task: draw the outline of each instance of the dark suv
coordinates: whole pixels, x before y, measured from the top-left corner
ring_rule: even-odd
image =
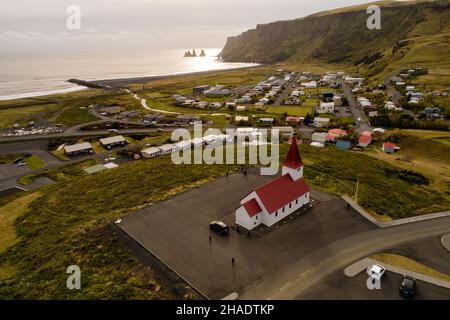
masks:
[[[416,292],[417,287],[416,285],[416,281],[414,278],[407,276],[403,276],[401,284],[399,291],[401,296],[405,298],[409,299],[413,298]]]
[[[216,233],[221,236],[227,236],[229,232],[229,227],[225,224],[222,222],[218,221],[214,221],[209,224],[210,230],[214,231]]]

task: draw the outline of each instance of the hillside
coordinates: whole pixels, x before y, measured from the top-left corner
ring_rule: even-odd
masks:
[[[396,65],[415,64],[442,64],[450,65],[450,20],[450,1],[440,1],[376,2],[382,9],[381,30],[370,30],[365,26],[368,16],[366,9],[368,5],[345,8],[315,14],[304,18],[287,21],[282,21],[261,25],[238,36],[229,38],[220,56],[226,61],[236,61],[270,63],[286,61],[296,63],[310,63],[345,64],[357,67],[362,73],[373,75],[394,69]]]

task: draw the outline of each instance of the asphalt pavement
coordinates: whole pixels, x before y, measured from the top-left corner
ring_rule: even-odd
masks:
[[[342,78],[341,77],[338,81],[348,102],[355,120],[359,119],[363,120],[361,122],[357,122],[356,131],[357,132],[359,133],[365,131],[371,131],[372,129],[369,124],[366,116],[364,112],[361,107],[356,101],[350,87],[348,86]]]
[[[340,239],[377,228],[352,209],[347,209],[346,203],[341,199],[331,195],[313,191],[312,198],[316,200],[312,209],[292,215],[277,226],[270,228],[262,228],[255,232],[251,232],[249,238],[246,232],[238,232],[234,227],[234,211],[243,197],[256,187],[274,178],[259,175],[257,170],[246,175],[236,174],[221,178],[191,191],[180,194],[123,218],[118,226],[200,292],[210,298],[219,299],[233,292],[244,293],[250,287],[283,270],[303,257]],[[222,238],[210,232],[208,225],[213,220],[222,220],[232,226],[230,236]],[[234,268],[231,261],[234,256],[235,260]],[[211,236],[211,242],[207,239]]]

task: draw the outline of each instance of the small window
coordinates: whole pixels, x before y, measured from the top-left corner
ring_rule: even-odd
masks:
[[[292,207],[292,203],[290,203],[289,206],[290,209]]]
[[[256,215],[255,219],[257,220],[258,219],[258,215]]]
[[[298,199],[296,199],[296,204],[298,204]]]
[[[278,215],[278,210],[275,214],[275,217],[279,216]]]
[[[283,214],[285,211],[285,207],[283,207],[282,210]]]

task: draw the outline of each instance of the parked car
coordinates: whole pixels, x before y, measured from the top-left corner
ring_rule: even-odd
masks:
[[[229,233],[229,227],[224,223],[220,221],[213,221],[209,224],[210,230],[211,230],[221,236],[227,236]]]
[[[23,163],[24,159],[25,158],[19,158],[14,160],[14,164],[18,164]]]
[[[375,264],[377,265],[373,265],[367,269],[367,274],[371,277],[376,280],[381,280],[381,279],[385,273],[386,269],[382,266],[380,265]]]
[[[401,284],[399,290],[400,295],[405,298],[409,299],[413,298],[416,292],[417,287],[416,283],[416,279],[413,278],[409,276],[403,276]]]

